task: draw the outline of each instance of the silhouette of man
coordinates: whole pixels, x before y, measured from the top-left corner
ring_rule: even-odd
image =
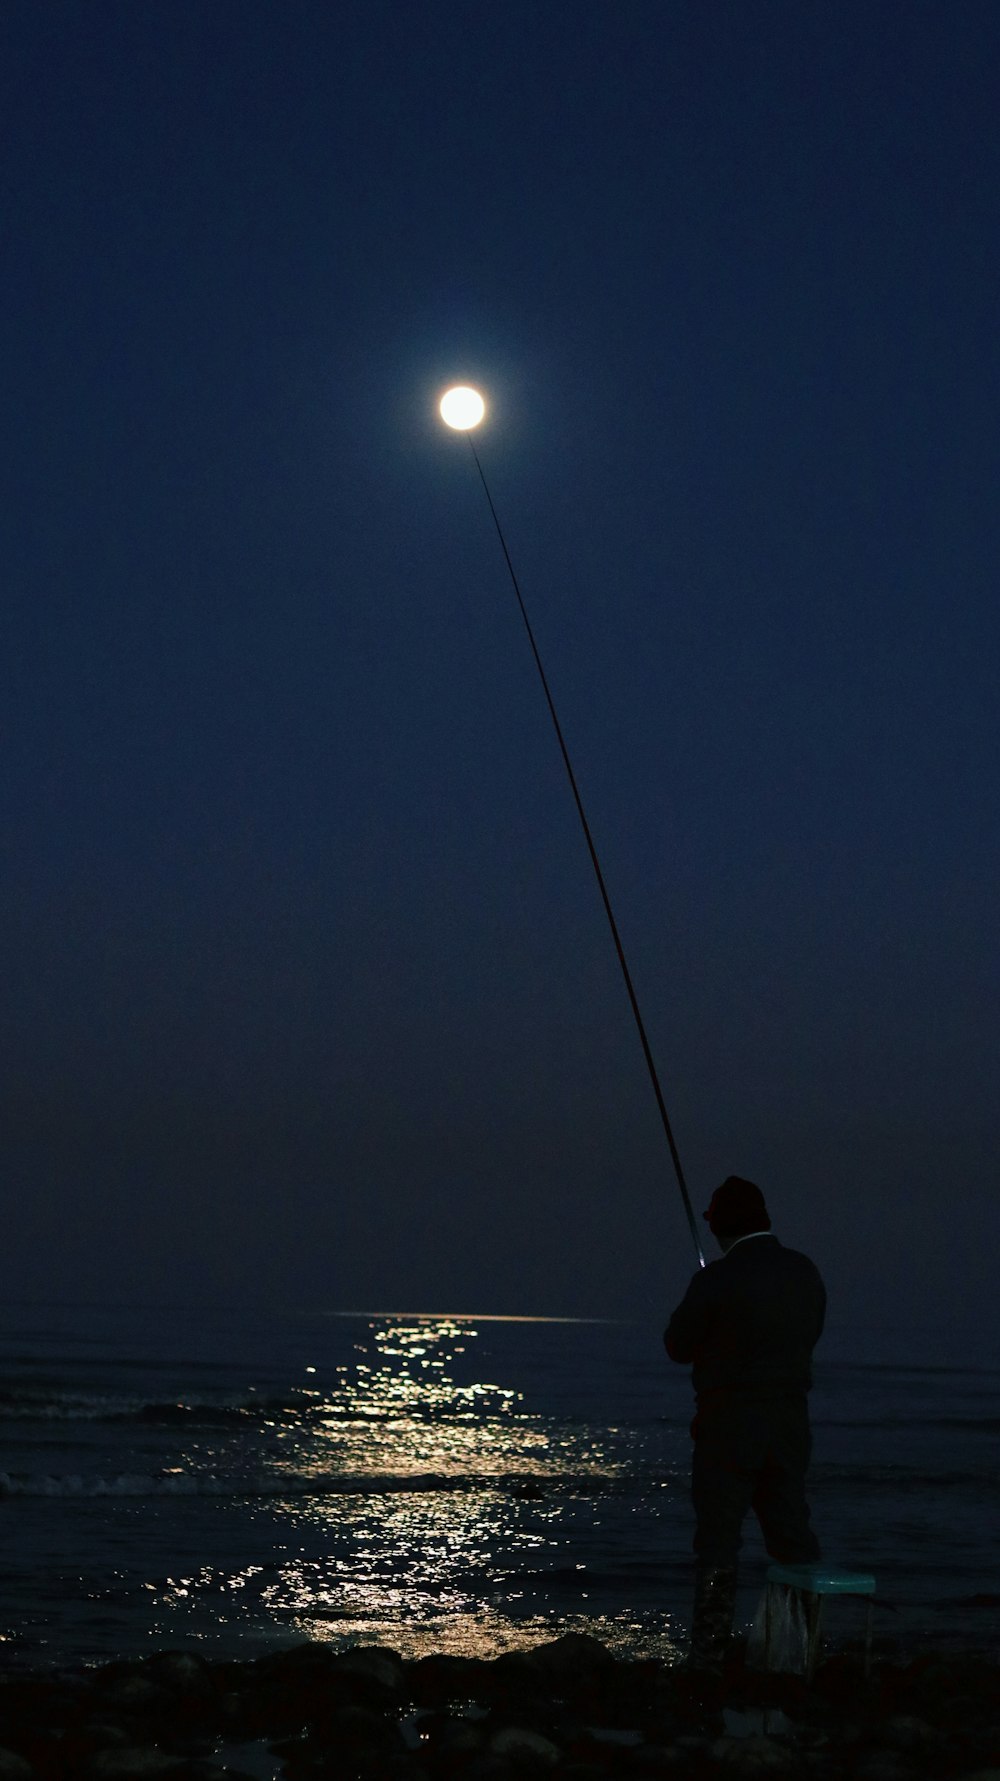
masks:
[[[718,1678],[732,1626],[742,1525],[748,1510],[755,1511],[771,1558],[784,1563],[815,1563],[820,1553],[804,1492],[811,1445],[807,1398],[811,1382],[811,1355],[823,1328],[826,1294],[818,1269],[806,1256],[783,1246],[773,1234],[763,1195],[755,1184],[732,1175],[718,1187],[704,1216],[724,1255],[698,1271],[663,1337],[669,1357],[680,1364],[692,1364],[696,1407],[691,1491],[695,1517],[696,1582],[689,1663],[691,1669]]]

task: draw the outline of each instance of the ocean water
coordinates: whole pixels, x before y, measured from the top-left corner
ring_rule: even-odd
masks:
[[[344,1314],[8,1304],[0,1321],[0,1512],[5,1530],[0,1578],[0,1633],[7,1665],[71,1664],[171,1647],[197,1648],[214,1657],[248,1655],[304,1637],[388,1643],[410,1656],[436,1650],[488,1655],[571,1630],[592,1631],[622,1653],[676,1656],[683,1647],[690,1590],[690,1375],[665,1360],[658,1326],[415,1314]],[[1000,1641],[1000,1357],[959,1341],[943,1356],[939,1332],[830,1332],[817,1352],[811,1501],[828,1560],[874,1572],[878,1582],[877,1639],[994,1648]],[[737,1619],[750,1621],[767,1561],[755,1526],[748,1524]],[[857,1630],[846,1602],[835,1610],[845,1637]]]

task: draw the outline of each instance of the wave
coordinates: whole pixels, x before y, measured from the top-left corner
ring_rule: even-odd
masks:
[[[395,1474],[317,1474],[298,1472],[234,1475],[195,1474],[176,1469],[157,1473],[124,1472],[109,1477],[81,1474],[23,1474],[0,1472],[0,1499],[167,1498],[193,1497],[267,1499],[322,1497],[486,1493],[540,1501],[551,1495],[592,1495],[637,1483],[611,1477],[595,1479],[593,1475],[498,1474],[494,1476],[433,1473]]]
[[[977,1378],[981,1377],[995,1379],[1000,1377],[1000,1368],[990,1366],[933,1364],[907,1364],[892,1362],[866,1362],[817,1359],[815,1368],[817,1380],[825,1380],[833,1376],[843,1374],[878,1374],[911,1379],[948,1377]]]
[[[360,1425],[399,1420],[400,1410],[395,1406],[384,1409],[368,1408],[359,1414],[358,1404],[345,1405],[318,1398],[312,1392],[274,1397],[243,1395],[226,1399],[190,1396],[146,1401],[117,1394],[93,1392],[15,1390],[0,1392],[0,1423],[26,1421],[100,1422],[168,1426],[235,1426],[279,1420],[309,1424],[318,1420]],[[423,1422],[470,1419],[467,1405],[451,1410],[445,1406],[407,1406],[407,1418]]]
[[[650,1502],[663,1491],[686,1493],[686,1476],[666,1477],[659,1471],[560,1472],[520,1471],[475,1474],[427,1471],[404,1474],[290,1470],[249,1471],[225,1473],[191,1472],[179,1467],[152,1472],[124,1471],[110,1475],[0,1472],[0,1499],[169,1498],[191,1497],[265,1499],[364,1496],[486,1494],[530,1503],[572,1499],[616,1498]],[[971,1491],[979,1495],[1000,1493],[1000,1477],[992,1470],[917,1470],[903,1465],[859,1466],[828,1461],[810,1468],[810,1490],[823,1495],[862,1492]]]
[[[202,1424],[207,1426],[234,1425],[249,1421],[309,1419],[317,1414],[319,1406],[293,1398],[244,1398],[221,1401],[191,1397],[177,1400],[145,1401],[96,1392],[45,1392],[17,1390],[0,1392],[0,1421],[128,1422],[159,1425]]]
[[[829,1487],[839,1492],[846,1491],[883,1489],[888,1486],[900,1491],[950,1489],[973,1489],[977,1491],[1000,1492],[1000,1477],[992,1466],[979,1471],[943,1469],[939,1471],[927,1466],[920,1470],[903,1464],[887,1464],[864,1466],[843,1462],[826,1461],[814,1463],[809,1470],[809,1487],[814,1490],[818,1487]]]
[[[916,1416],[912,1417],[885,1415],[879,1415],[874,1417],[841,1419],[823,1416],[813,1417],[813,1427],[831,1429],[876,1429],[883,1431],[902,1429],[962,1429],[994,1434],[1000,1433],[1000,1416]]]
[[[193,1403],[186,1401],[145,1403],[130,1410],[114,1412],[107,1420],[158,1426],[231,1426],[248,1422],[283,1420],[298,1422],[307,1419],[315,1412],[312,1406],[289,1403],[283,1400],[254,1400],[250,1403],[228,1404]]]
[[[503,1408],[492,1411],[484,1404],[473,1411],[464,1397],[452,1404],[408,1403],[404,1409],[392,1402],[385,1405],[338,1401],[307,1391],[270,1397],[253,1394],[210,1398],[192,1394],[175,1399],[143,1400],[118,1394],[67,1391],[43,1392],[19,1389],[0,1391],[0,1422],[96,1422],[171,1427],[236,1427],[280,1421],[308,1426],[320,1422],[337,1424],[347,1428],[406,1422],[424,1424],[477,1423],[481,1425],[510,1421]],[[583,1430],[594,1426],[587,1418],[559,1416],[559,1425]],[[550,1422],[555,1419],[542,1413],[535,1417],[519,1416],[518,1421]],[[658,1426],[667,1420],[657,1416],[648,1426]],[[644,1425],[634,1424],[637,1434]]]

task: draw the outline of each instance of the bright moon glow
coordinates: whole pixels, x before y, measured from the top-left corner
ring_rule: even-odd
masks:
[[[440,413],[446,424],[457,430],[469,430],[480,423],[485,413],[485,406],[482,396],[474,389],[467,386],[459,386],[446,391],[440,402]]]

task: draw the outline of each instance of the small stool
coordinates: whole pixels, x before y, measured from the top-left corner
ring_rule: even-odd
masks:
[[[800,1592],[803,1596],[807,1630],[806,1679],[811,1682],[818,1659],[823,1600],[827,1596],[849,1596],[866,1598],[867,1602],[864,1674],[869,1675],[871,1660],[874,1597],[876,1586],[875,1578],[870,1574],[831,1570],[819,1564],[786,1565],[772,1563],[766,1574],[765,1643],[764,1668],[769,1668],[772,1621],[776,1590],[782,1587]]]

